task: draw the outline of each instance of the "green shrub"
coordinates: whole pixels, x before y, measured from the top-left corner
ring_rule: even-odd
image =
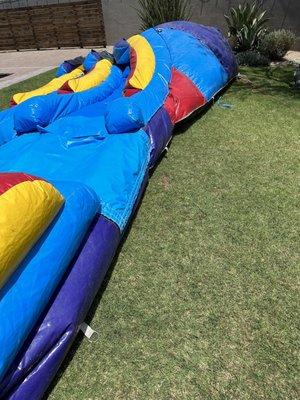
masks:
[[[224,16],[228,25],[230,42],[233,43],[233,47],[237,52],[255,49],[260,38],[265,32],[265,25],[269,18],[265,18],[266,11],[261,11],[260,5],[255,2],[251,5],[246,3],[235,8],[234,7],[230,8],[230,16]]]
[[[253,50],[246,50],[248,51],[238,53],[236,56],[237,61],[239,66],[249,66],[254,67],[265,66],[269,65],[269,60],[265,55],[261,54],[257,51]]]
[[[295,43],[296,37],[291,31],[283,29],[275,30],[263,36],[262,37],[259,44],[259,51],[264,54],[272,60],[278,60],[282,59],[286,52],[292,48]]]
[[[137,11],[139,16],[141,20],[141,29],[144,30],[162,23],[170,21],[183,20],[189,20],[191,16],[191,9],[190,0],[138,0],[138,6]]]

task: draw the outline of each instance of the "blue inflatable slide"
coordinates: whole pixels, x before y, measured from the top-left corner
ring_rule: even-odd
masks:
[[[237,75],[237,66],[231,48],[218,29],[189,22],[179,21],[166,23],[116,43],[112,54],[91,52],[76,73],[72,73],[72,66],[61,65],[56,80],[47,86],[47,94],[36,95],[37,91],[13,96],[12,107],[0,113],[0,385],[0,399],[21,400],[40,400],[56,373],[84,321],[87,312],[100,286],[147,183],[150,169],[155,166],[171,138],[174,125],[209,103]]]

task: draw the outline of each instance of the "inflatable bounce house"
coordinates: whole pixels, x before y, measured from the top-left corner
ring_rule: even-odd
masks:
[[[64,62],[57,71],[57,77],[46,85],[31,92],[15,94],[10,101],[12,107],[0,112],[0,399],[36,400],[41,398],[52,380],[72,343],[99,288],[147,183],[149,173],[170,141],[174,125],[205,105],[237,75],[237,67],[233,53],[219,30],[189,22],[169,22],[117,43],[112,54],[91,51],[84,60]]]

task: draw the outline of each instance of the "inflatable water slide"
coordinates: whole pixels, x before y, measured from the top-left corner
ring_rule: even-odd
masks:
[[[55,78],[45,86],[31,92],[15,94],[11,100],[12,107],[0,112],[0,399],[36,400],[42,397],[67,353],[105,276],[127,226],[146,186],[150,169],[155,166],[171,138],[174,125],[211,101],[238,73],[234,56],[227,42],[218,29],[180,21],[166,23],[129,38],[120,40],[114,47],[113,54],[92,52],[79,64],[65,63],[61,65]]]

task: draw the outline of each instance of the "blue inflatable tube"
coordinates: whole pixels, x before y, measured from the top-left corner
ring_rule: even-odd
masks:
[[[10,108],[2,111],[0,111],[0,146],[7,142],[9,142],[12,138],[16,136],[16,132],[14,129],[14,121],[13,117],[15,109],[16,108]]]
[[[98,199],[93,191],[86,186],[64,182],[55,182],[55,187],[61,192],[65,199],[64,207],[48,229],[0,292],[0,318],[1,322],[0,337],[0,376],[2,376],[10,361],[16,354],[27,335],[36,322],[73,257],[96,213],[99,207]]]
[[[96,87],[82,92],[63,94],[53,93],[46,96],[40,96],[34,97],[23,102],[16,107],[14,114],[14,128],[18,134],[36,131],[38,126],[43,127],[47,126],[52,122],[82,108],[90,104],[99,102],[106,98],[123,84],[122,74],[119,68],[112,66],[111,72],[108,78],[103,83]]]

